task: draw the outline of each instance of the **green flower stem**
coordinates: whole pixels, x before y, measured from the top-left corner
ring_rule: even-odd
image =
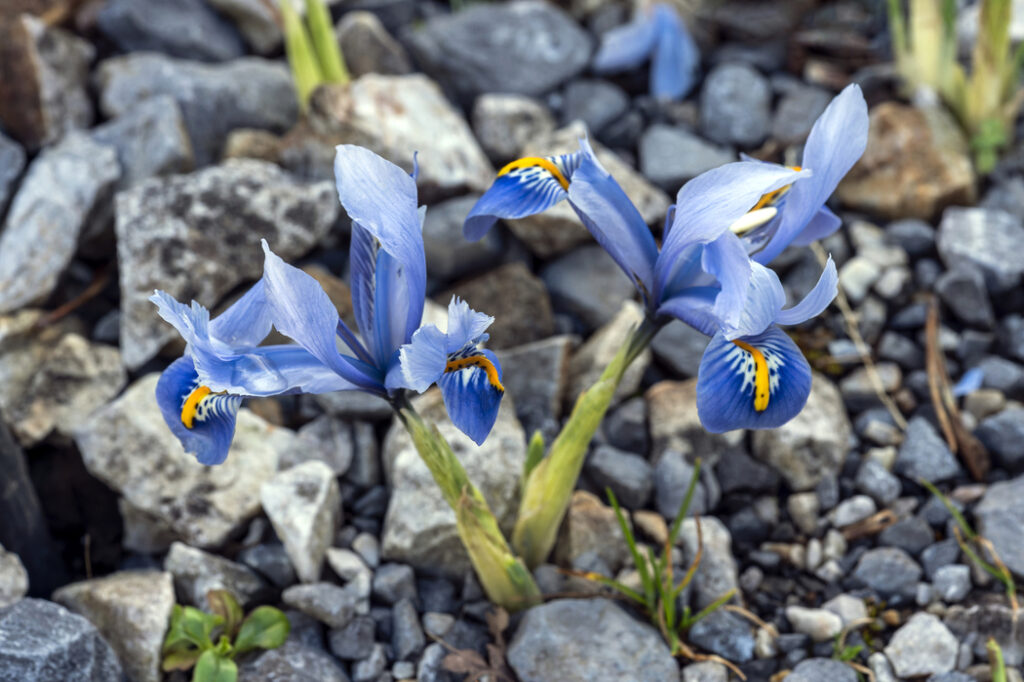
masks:
[[[434,425],[427,425],[407,401],[402,399],[396,405],[396,410],[420,455],[440,488],[443,496],[455,512],[457,531],[466,549],[487,596],[492,602],[510,610],[519,610],[539,602],[541,594],[530,572],[519,558],[514,555],[484,497],[469,479],[461,463],[452,451],[449,445]]]
[[[582,468],[589,444],[609,407],[616,390],[627,368],[649,344],[663,323],[646,319],[632,334],[603,372],[598,381],[580,395],[567,422],[553,443],[546,458],[537,463],[527,475],[521,499],[519,513],[512,539],[513,545],[529,567],[535,567],[547,558],[555,543],[559,527],[565,515]]]

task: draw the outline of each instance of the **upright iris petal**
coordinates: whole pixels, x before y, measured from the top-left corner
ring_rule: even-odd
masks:
[[[435,383],[439,385],[448,412],[452,422],[478,444],[482,443],[492,428],[504,393],[501,368],[496,356],[491,352],[478,347],[488,336],[485,331],[493,321],[492,317],[474,311],[463,301],[454,296],[449,305],[448,332],[443,332],[433,325],[423,327],[414,334],[411,342],[401,348],[401,364],[406,386],[422,393]]]

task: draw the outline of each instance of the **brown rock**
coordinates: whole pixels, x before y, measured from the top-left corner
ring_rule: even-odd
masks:
[[[617,572],[625,562],[628,549],[613,509],[603,503],[595,494],[582,490],[576,490],[573,494],[568,511],[561,527],[558,541],[555,548],[556,563],[565,566],[571,566],[576,559],[585,553],[592,552],[599,556],[613,572]]]
[[[352,11],[345,14],[334,29],[347,66],[354,79],[369,73],[400,75],[410,73],[412,69],[405,49],[388,32],[376,15],[367,11]]]
[[[738,430],[722,434],[713,434],[706,431],[700,421],[697,409],[697,379],[685,381],[660,381],[645,392],[648,411],[648,420],[652,445],[651,457],[655,462],[666,450],[675,450],[701,457],[706,466],[713,464],[727,447],[743,440],[743,432]]]
[[[932,219],[947,205],[973,205],[976,195],[976,180],[966,140],[957,124],[948,113],[937,108],[922,109],[887,101],[871,110],[867,150],[837,189],[839,197],[848,208],[864,211],[891,219],[909,218]]]

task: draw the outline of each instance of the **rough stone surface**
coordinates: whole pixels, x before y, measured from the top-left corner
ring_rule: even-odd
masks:
[[[357,600],[353,594],[345,589],[331,583],[318,582],[310,584],[291,586],[282,593],[282,601],[289,606],[295,608],[332,628],[345,628],[356,614]]]
[[[951,479],[961,472],[961,468],[945,442],[936,432],[929,422],[922,417],[910,419],[903,443],[900,449],[894,467],[895,472],[914,481],[920,478],[936,483]]]
[[[884,102],[870,111],[868,143],[865,153],[839,186],[838,197],[849,208],[893,219],[908,218],[931,219],[946,206],[959,204],[970,205],[975,201],[975,177],[966,142],[958,125],[947,112],[936,108],[919,109],[894,102]]]
[[[183,451],[179,442],[167,427],[155,399],[155,387],[159,375],[153,373],[137,380],[116,400],[96,412],[74,435],[84,462],[91,473],[127,499],[133,506],[162,521],[189,544],[200,547],[217,547],[260,510],[258,495],[260,485],[276,473],[279,453],[293,445],[294,435],[289,430],[271,426],[245,409],[240,410],[234,439],[226,461],[215,467],[204,467]]]
[[[651,466],[644,457],[622,451],[610,445],[600,445],[595,448],[586,461],[585,469],[587,473],[602,490],[606,486],[611,488],[622,505],[630,509],[642,509],[650,497],[653,486],[653,472]]]
[[[620,304],[617,314],[596,332],[574,353],[569,365],[569,380],[568,389],[565,395],[565,411],[570,411],[580,393],[596,383],[604,370],[622,347],[631,333],[643,320],[643,309],[636,303],[628,300]],[[644,349],[625,371],[611,402],[615,404],[638,391],[643,374],[651,362],[651,353],[649,349]]]
[[[812,658],[801,661],[785,679],[789,682],[822,682],[826,679],[830,682],[857,682],[858,676],[854,669],[842,662],[829,658]]]
[[[589,37],[571,18],[554,6],[544,2],[530,1],[504,5],[480,5],[449,15],[440,15],[428,21],[423,28],[409,33],[406,38],[414,55],[424,70],[462,98],[468,99],[481,93],[504,92],[532,95],[544,94],[583,70],[589,59],[591,46]]]
[[[220,556],[194,548],[176,541],[171,546],[164,562],[164,569],[173,576],[176,589],[187,602],[202,609],[209,608],[207,594],[210,590],[225,589],[229,591],[236,597],[244,609],[266,595],[268,587],[265,581],[249,568]]]
[[[623,300],[633,298],[634,284],[617,266],[605,250],[594,243],[576,249],[548,263],[541,272],[541,276],[547,286],[557,309],[566,311],[580,318],[589,327],[597,327],[608,321],[622,306]]]
[[[639,144],[640,167],[644,175],[664,190],[670,192],[675,192],[687,181],[706,171],[736,160],[735,154],[731,150],[713,145],[702,138],[681,128],[662,124],[654,124],[644,132]]]
[[[323,237],[334,223],[339,210],[334,183],[302,184],[277,167],[260,161],[239,160],[188,175],[152,179],[116,196],[116,226],[121,292],[121,348],[126,366],[136,369],[178,334],[158,316],[156,308],[148,299],[157,288],[186,303],[191,299],[212,308],[224,294],[242,281],[256,279],[262,274],[264,258],[259,239],[265,238],[276,254],[287,261],[305,253]]]
[[[27,572],[18,555],[5,550],[0,544],[0,610],[22,599],[27,593],[29,585]]]
[[[727,63],[715,67],[705,79],[700,98],[700,126],[705,136],[720,144],[735,144],[744,147],[753,147],[761,143],[769,132],[771,105],[771,90],[768,82],[755,68],[739,63]]]
[[[606,505],[594,494],[578,489],[573,494],[555,546],[555,561],[563,565],[573,565],[579,560],[585,560],[594,555],[613,572],[622,567],[627,555],[625,539],[612,508]]]
[[[0,132],[0,218],[2,218],[7,205],[17,186],[17,181],[25,167],[26,159],[25,150],[16,142]]]
[[[957,639],[936,616],[926,613],[917,613],[912,616],[907,623],[894,633],[884,651],[892,664],[895,674],[902,678],[944,673],[951,671],[955,668],[958,646]]]
[[[660,330],[655,336],[651,344],[651,348],[657,361],[682,378],[693,377],[697,376],[702,355],[710,340],[707,336],[678,320],[674,320]]]
[[[241,57],[244,53],[244,47],[240,37],[233,27],[218,15],[203,0],[109,0],[97,14],[97,24],[100,30],[123,51],[154,51],[184,58],[197,58],[204,61],[223,61]]]
[[[795,605],[786,607],[786,617],[795,631],[810,636],[814,642],[821,642],[831,640],[842,630],[843,621],[840,616],[826,609],[814,609]]]
[[[749,621],[731,612],[719,609],[697,622],[687,634],[687,641],[705,650],[738,664],[746,663],[755,657],[755,638],[752,633]]]
[[[853,573],[853,577],[878,593],[884,598],[911,595],[922,572],[920,567],[905,550],[893,547],[882,547],[869,550],[861,556]]]
[[[678,667],[660,636],[653,627],[635,621],[611,601],[603,599],[585,600],[557,600],[526,611],[508,650],[507,660],[522,682],[618,682],[624,678],[641,682],[670,682],[679,680]]]
[[[852,428],[839,392],[831,382],[822,375],[814,374],[810,396],[804,409],[791,421],[776,429],[754,432],[752,440],[754,456],[775,468],[795,491],[812,489],[825,475],[838,473],[848,452]]]
[[[495,321],[488,330],[490,337],[488,347],[492,349],[510,348],[549,337],[554,332],[554,322],[549,295],[542,281],[534,275],[523,263],[516,262],[504,265],[487,273],[459,283],[436,298],[442,301],[449,301],[453,295],[462,298],[475,310],[483,312],[494,317]]]
[[[289,639],[285,644],[278,648],[263,652],[256,657],[243,662],[239,667],[239,679],[248,682],[345,682],[351,682],[342,666],[329,654],[318,646],[314,647],[297,640]]]
[[[1024,460],[1024,408],[1012,407],[982,421],[975,433],[988,450],[1005,466],[1011,469],[1017,469]]]
[[[497,263],[503,251],[502,236],[498,230],[492,230],[480,240],[472,242],[463,238],[462,229],[464,220],[480,195],[474,194],[449,200],[430,206],[423,224],[423,236],[427,270],[432,276],[448,280],[481,270]]]
[[[959,263],[939,277],[935,284],[935,289],[942,300],[962,322],[968,325],[986,329],[991,328],[995,323],[995,316],[987,292],[984,276],[978,268],[965,263]]]
[[[459,577],[470,568],[469,560],[456,533],[454,513],[442,497],[436,483],[423,463],[402,426],[396,423],[389,432],[383,448],[383,458],[392,489],[382,535],[382,554],[385,558],[409,564],[417,568]],[[439,392],[434,390],[413,402],[426,421],[435,423],[466,470],[467,474],[487,500],[492,511],[505,529],[509,529],[518,505],[518,481],[525,458],[525,435],[514,415],[514,407],[508,399],[503,400],[494,428],[483,446],[478,446],[453,426],[446,416]]]
[[[462,115],[444,96],[437,84],[422,74],[398,76],[368,74],[346,85],[330,85],[317,90],[310,101],[310,124],[315,133],[328,142],[327,149],[333,159],[333,144],[356,144],[367,148],[411,172],[413,167],[413,152],[418,151],[419,174],[417,182],[420,202],[432,202],[468,191],[484,192],[493,180],[493,170]]]
[[[951,207],[943,212],[938,232],[937,244],[939,253],[948,268],[966,262],[981,270],[990,291],[997,294],[1018,286],[1024,273],[1024,262],[1014,256],[1013,247],[1024,239],[1024,228],[1019,217],[997,209]]]
[[[32,302],[41,301],[54,289],[60,276],[76,251],[80,234],[97,205],[107,200],[120,171],[114,149],[95,143],[83,134],[70,134],[55,146],[45,150],[33,161],[11,205],[4,228],[0,236],[0,313],[12,311]]]
[[[160,682],[162,675],[160,668],[162,643],[175,601],[174,589],[171,574],[157,571],[123,571],[101,578],[66,585],[54,592],[54,600],[89,620],[116,651],[127,674],[133,682]]]
[[[324,556],[341,521],[341,496],[333,470],[321,461],[309,461],[281,472],[260,487],[261,504],[290,558],[300,580],[313,583],[319,579]]]
[[[503,163],[515,159],[523,148],[534,139],[549,135],[555,128],[554,118],[544,104],[528,96],[504,93],[495,93],[480,95],[474,102],[471,119],[474,132],[483,149],[494,162]]]
[[[706,516],[699,519],[688,518],[683,521],[680,528],[679,537],[686,556],[686,562],[693,562],[698,550],[697,522],[701,524],[703,544],[703,557],[693,580],[694,602],[696,609],[704,608],[720,598],[730,590],[735,589],[739,592],[737,563],[732,553],[731,536],[727,527],[718,518],[711,516]]]
[[[1020,530],[1024,525],[1024,475],[1011,480],[997,483],[990,486],[974,510],[974,514],[977,521],[979,534],[991,541],[1001,559],[1009,569],[1019,576],[1024,576],[1024,545],[1020,541]]]
[[[282,33],[271,7],[260,0],[206,0],[211,7],[232,21],[248,45],[258,54],[266,55],[275,51],[282,43]]]
[[[96,82],[100,91],[100,104],[105,116],[112,117],[123,114],[144,100],[167,94],[178,102],[188,128],[197,166],[208,165],[219,157],[221,144],[231,130],[238,128],[251,128],[283,131],[295,124],[298,114],[298,108],[290,75],[285,63],[246,57],[222,64],[207,64],[177,59],[156,53],[133,53],[104,60],[96,70]]]
[[[662,381],[649,388],[644,396],[648,406],[648,423],[652,444],[650,456],[655,460],[668,450],[676,450],[682,453],[699,453],[707,466],[714,465],[724,450],[732,444],[742,443],[742,432],[737,431],[726,434],[711,434],[705,430],[700,422],[696,406],[696,378],[682,382]]]
[[[532,435],[534,431],[539,429],[552,436],[558,429],[557,419],[561,416],[563,399],[568,383],[570,354],[575,342],[574,337],[567,335],[561,335],[497,352],[503,371],[503,382],[507,395],[515,401],[516,413],[526,433]]]
[[[353,78],[358,78],[368,73],[400,75],[411,72],[412,68],[405,50],[388,32],[376,15],[367,11],[352,11],[345,14],[338,23],[335,29],[335,33],[348,69]]]

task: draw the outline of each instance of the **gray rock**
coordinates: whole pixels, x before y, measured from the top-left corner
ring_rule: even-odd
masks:
[[[481,94],[475,101],[471,118],[473,130],[482,147],[493,162],[502,163],[515,159],[530,141],[552,133],[555,128],[554,118],[544,104],[535,99],[522,95],[502,93]]]
[[[116,682],[123,679],[122,667],[114,651],[90,622],[54,603],[38,599],[25,599],[0,610],[0,682]]]
[[[654,485],[652,469],[646,458],[620,450],[610,445],[598,445],[586,460],[585,471],[600,488],[610,487],[622,505],[630,509],[642,509],[649,498]]]
[[[589,60],[591,45],[589,37],[568,15],[548,3],[532,1],[503,5],[481,5],[449,15],[439,15],[427,21],[421,29],[409,32],[405,37],[414,55],[424,70],[462,98],[468,99],[481,93],[504,92],[532,95],[542,95],[582,71]]]
[[[419,175],[417,181],[420,202],[430,203],[467,192],[485,192],[493,180],[493,170],[462,115],[445,97],[436,83],[419,73],[401,76],[368,74],[345,85],[331,85],[318,89],[311,98],[309,118],[311,128],[320,136],[314,143],[323,148],[324,142],[356,144],[367,148],[411,172],[413,167],[413,152],[418,151]],[[329,170],[325,179],[334,179]]]
[[[455,617],[449,613],[429,612],[425,612],[422,619],[424,631],[430,636],[442,638],[448,634],[455,624]]]
[[[902,486],[900,480],[875,459],[867,458],[860,467],[855,480],[855,484],[858,490],[870,496],[882,506],[887,506],[896,500],[902,492]]]
[[[387,401],[378,396],[360,391],[340,391],[312,396],[317,405],[326,412],[345,420],[364,420],[374,422],[387,420],[392,416],[393,412]],[[370,483],[362,487],[368,487],[374,484]],[[359,458],[357,452],[356,461]]]
[[[923,355],[920,347],[905,336],[894,332],[886,331],[882,336],[877,349],[878,357],[882,360],[896,362],[904,370],[916,370],[924,368]]]
[[[930,580],[933,580],[938,570],[944,566],[954,564],[960,556],[960,551],[959,546],[954,538],[947,538],[947,539],[933,544],[921,552],[920,560],[924,568],[926,577]]]
[[[627,562],[628,552],[622,531],[613,509],[592,493],[582,490],[578,490],[573,493],[554,548],[554,561],[559,564],[572,566],[578,570],[592,571],[606,575],[614,575]]]
[[[651,347],[657,361],[683,378],[697,377],[701,357],[710,339],[705,335],[680,321],[674,320],[660,330],[651,343]]]
[[[999,461],[1004,466],[1013,470],[1018,469],[1024,461],[1024,408],[1016,407],[1011,407],[981,422],[975,434],[984,445]]]
[[[990,486],[974,510],[974,514],[978,524],[977,532],[992,543],[1001,559],[1011,571],[1020,576],[1024,576],[1024,546],[1020,541],[1020,530],[1024,523],[1024,475],[1011,480],[995,483]]]
[[[687,641],[698,646],[702,649],[725,658],[730,661],[739,664],[747,662],[754,658],[755,640],[749,621],[729,611],[718,609],[693,625],[687,635]]]
[[[678,667],[658,632],[651,626],[637,622],[612,602],[604,599],[556,600],[528,610],[523,617],[508,650],[507,660],[522,682],[618,682],[623,679],[633,679],[639,682],[670,682],[679,680]]]
[[[842,379],[839,385],[842,396],[849,409],[855,412],[880,407],[881,403],[874,384],[863,367],[859,367]],[[877,372],[886,393],[893,393],[899,389],[902,384],[903,377],[899,366],[891,362],[883,362],[876,365]]]
[[[810,396],[804,409],[792,420],[779,428],[754,432],[752,440],[753,456],[771,466],[782,475],[793,489],[798,491],[812,489],[825,475],[838,475],[848,451],[852,428],[839,392],[831,381],[822,375],[814,373]]]
[[[424,247],[428,272],[433,276],[447,281],[484,269],[497,263],[503,254],[503,240],[499,230],[492,230],[479,241],[472,242],[462,238],[462,223],[480,195],[474,194],[445,201],[429,207],[423,225]]]
[[[490,339],[487,346],[492,349],[501,349],[520,345],[549,337],[554,333],[554,320],[549,296],[543,282],[522,262],[510,262],[484,274],[457,284],[449,290],[437,296],[438,300],[448,301],[453,295],[462,298],[475,310],[485,311],[496,319],[489,329]]]
[[[706,171],[736,160],[735,154],[729,149],[720,147],[707,142],[702,138],[682,128],[659,123],[651,126],[642,135],[639,146],[640,169],[646,177],[666,191],[674,193],[687,181]]]
[[[693,663],[685,666],[682,671],[682,678],[683,682],[728,682],[729,678],[729,670],[722,664],[715,661],[704,661],[697,663]]]
[[[701,132],[713,141],[722,144],[734,144],[744,147],[754,147],[761,143],[769,132],[771,111],[771,89],[766,79],[753,68],[743,64],[730,63],[716,66],[705,79],[700,98],[700,120]]]
[[[373,682],[379,679],[386,668],[387,664],[387,657],[384,645],[380,644],[374,644],[368,656],[357,662],[352,666],[352,677],[354,682]]]
[[[921,417],[912,418],[907,427],[904,440],[894,466],[895,472],[912,480],[923,478],[934,483],[945,481],[955,477],[961,472],[961,468],[946,444],[939,436],[928,421]]]
[[[208,607],[207,594],[210,590],[223,589],[230,591],[245,609],[267,595],[268,591],[268,584],[248,567],[214,554],[175,541],[171,546],[170,551],[164,561],[164,570],[173,575],[176,588],[188,603],[203,609]]]
[[[445,672],[442,666],[442,663],[447,654],[447,650],[439,643],[432,643],[426,648],[417,668],[416,682],[438,682],[444,679]]]
[[[344,670],[332,656],[322,649],[290,640],[280,647],[260,653],[257,657],[248,659],[239,666],[239,679],[248,682],[281,682],[285,680],[289,682],[351,682]]]
[[[869,550],[861,556],[852,575],[858,581],[880,594],[883,598],[912,595],[916,584],[921,575],[921,568],[905,550],[893,547],[882,547]]]
[[[384,558],[460,578],[471,566],[456,532],[454,513],[442,497],[436,483],[416,451],[403,427],[397,421],[388,434],[383,449],[385,467],[392,489],[382,535],[382,554]],[[447,418],[439,392],[432,391],[412,402],[426,421],[435,423],[474,483],[485,497],[498,522],[508,528],[518,506],[518,482],[525,457],[525,436],[515,416],[511,401],[503,401],[493,430],[483,445],[479,447],[453,426]]]
[[[854,669],[840,661],[828,658],[812,658],[801,661],[785,679],[789,682],[821,682],[825,680],[832,682],[857,682],[858,676]]]
[[[818,609],[794,605],[786,607],[786,617],[795,632],[806,634],[815,642],[829,641],[839,634],[843,627],[843,619],[833,611],[822,608]]]
[[[13,195],[17,186],[17,182],[25,166],[26,160],[26,152],[18,143],[4,135],[0,131],[0,218],[2,218],[9,200]]]
[[[239,160],[184,176],[150,179],[116,196],[116,228],[122,299],[121,348],[126,366],[136,368],[155,355],[164,344],[178,335],[158,316],[156,307],[148,300],[154,289],[160,289],[179,299],[192,299],[212,308],[225,293],[243,281],[260,277],[264,259],[259,239],[265,238],[275,253],[287,261],[307,252],[334,224],[339,208],[333,183],[300,184],[275,165],[251,160]]]
[[[121,167],[121,176],[117,186],[121,189],[127,188],[140,181],[156,176],[188,172],[194,167],[192,146],[181,110],[176,101],[168,95],[160,95],[145,100],[112,120],[91,130],[89,134],[97,143],[114,148]]]
[[[239,561],[268,579],[279,588],[287,587],[295,583],[297,579],[294,569],[283,545],[279,543],[265,543],[244,549],[237,555]]]
[[[372,583],[373,595],[386,604],[392,605],[403,599],[417,600],[417,592],[414,573],[412,567],[402,564],[388,563],[382,565],[374,574]]]
[[[641,396],[626,401],[608,414],[602,423],[602,433],[610,444],[622,450],[633,453],[646,454],[649,449],[649,439],[647,431],[647,415],[646,404]]]
[[[883,530],[878,537],[879,545],[898,547],[913,555],[918,555],[935,541],[935,536],[928,522],[920,516],[913,516],[901,520]]]
[[[215,13],[201,0],[112,0],[105,4],[97,16],[97,25],[104,34],[123,51],[155,51],[182,58],[197,58],[204,61],[224,61],[242,56],[245,50],[241,40],[234,28]]]
[[[1015,615],[1008,604],[983,604],[966,607],[958,605],[950,606],[945,613],[944,622],[954,636],[966,644],[969,652],[973,647],[973,655],[980,660],[987,660],[986,642],[991,638],[996,640],[1002,651],[1007,666],[1016,667],[1024,664],[1024,632],[1020,629],[1019,615]]]
[[[1019,285],[1024,269],[1024,261],[1014,256],[1014,248],[1024,237],[1024,227],[1019,218],[1003,211],[980,208],[949,207],[945,210],[938,231],[938,250],[945,264],[951,268],[965,262],[972,264],[983,272],[989,291],[996,295]]]
[[[677,450],[672,449],[664,451],[657,460],[653,473],[655,492],[655,506],[660,514],[667,519],[674,519],[685,496],[695,471],[694,466],[688,462],[684,454]],[[708,511],[707,496],[703,485],[699,482],[695,489],[688,515],[702,514]]]
[[[696,378],[681,382],[661,381],[648,389],[644,395],[648,410],[648,425],[652,442],[651,457],[655,461],[669,450],[675,450],[688,455],[699,452],[706,466],[714,466],[723,452],[742,443],[742,431],[725,434],[710,434],[703,427],[697,414],[696,399]]]
[[[27,593],[29,585],[27,572],[18,555],[5,550],[0,544],[0,609],[10,606],[23,598]]]
[[[347,67],[352,77],[357,78],[368,73],[373,73],[397,75],[409,73],[413,70],[405,49],[390,34],[374,13],[366,11],[350,11],[343,16],[336,26],[335,33]]]
[[[934,590],[939,598],[948,603],[960,602],[967,596],[971,588],[970,567],[960,564],[941,566],[936,570],[932,579]]]
[[[352,550],[333,547],[327,550],[327,561],[333,571],[345,581],[352,581],[365,575],[368,582],[372,577],[372,572],[370,568],[358,554]]]
[[[621,303],[617,313],[574,352],[569,365],[569,382],[565,397],[564,411],[569,412],[580,394],[598,381],[605,368],[628,340],[634,329],[642,323],[644,315],[643,309],[635,302],[628,300]],[[644,349],[625,371],[612,399],[613,405],[634,394],[639,390],[642,377],[651,361],[650,349]]]
[[[205,0],[212,8],[232,21],[248,45],[258,54],[265,55],[272,53],[279,47],[282,41],[282,33],[271,6],[259,0]]]
[[[280,453],[292,445],[295,435],[287,429],[272,426],[245,409],[239,411],[234,439],[226,461],[216,467],[204,467],[183,451],[180,443],[167,427],[155,399],[155,388],[158,376],[154,373],[137,380],[118,399],[99,410],[75,432],[75,439],[88,471],[124,497],[136,508],[162,521],[189,544],[199,547],[218,547],[260,511],[258,496],[260,485],[275,474]]]
[[[162,644],[175,602],[174,587],[170,573],[154,571],[123,571],[101,578],[74,583],[58,589],[53,596],[54,600],[87,619],[96,626],[118,655],[128,677],[135,682],[160,682],[162,675],[160,669]]]
[[[588,245],[572,251],[545,266],[541,272],[541,276],[548,288],[556,308],[565,310],[581,318],[588,327],[595,328],[605,323],[620,309],[623,300],[632,298],[634,290],[633,282],[619,269],[604,249],[597,245]]]
[[[507,396],[514,400],[517,415],[529,437],[537,430],[541,430],[549,440],[556,434],[568,381],[570,354],[576,340],[574,336],[560,335],[513,348],[501,350],[497,354],[503,370],[503,381]]]
[[[969,325],[988,329],[994,327],[995,317],[989,298],[983,274],[978,268],[968,263],[958,263],[941,275],[935,285],[935,290],[943,301],[961,321]]]
[[[176,59],[155,53],[135,53],[111,58],[102,62],[96,70],[96,80],[100,95],[100,104],[105,116],[112,117],[121,115],[145,100],[167,94],[178,102],[188,129],[197,167],[208,165],[219,157],[222,143],[230,131],[240,127],[283,131],[294,125],[299,113],[290,74],[283,63],[255,58],[245,58],[214,65]]]
[[[1012,399],[1019,399],[1024,398],[1024,365],[1011,361],[999,356],[991,356],[982,360],[978,365],[984,374],[983,386],[988,389],[995,389]]]
[[[107,199],[121,172],[113,149],[95,143],[82,133],[68,135],[58,144],[42,152],[32,163],[8,211],[5,227],[0,235],[0,313],[12,311],[30,303],[43,300],[53,289],[75,252],[80,234],[95,209]]]
[[[734,589],[738,591],[738,574],[737,563],[732,553],[731,536],[727,527],[718,519],[712,516],[700,517],[703,545],[703,555],[693,581],[694,600],[696,609],[704,608],[720,598],[729,591]],[[679,536],[686,557],[684,565],[689,565],[695,558],[699,547],[697,532],[698,519],[686,518],[681,525]]]
[[[392,607],[392,647],[396,659],[404,661],[414,657],[421,652],[426,643],[426,638],[420,623],[416,608],[411,600],[406,598],[399,601]]]
[[[590,131],[599,136],[606,127],[627,112],[630,104],[629,96],[618,86],[603,80],[576,79],[570,82],[563,93],[562,114],[562,124],[565,125],[577,120],[582,120]]]
[[[332,653],[339,658],[348,661],[359,660],[369,655],[374,641],[376,625],[374,619],[369,616],[356,616],[343,628],[331,630],[328,635],[328,644]]]
[[[833,525],[840,528],[864,520],[876,512],[877,508],[872,498],[865,495],[855,495],[839,503],[832,511],[830,515]]]
[[[896,631],[883,651],[892,664],[895,674],[899,677],[913,677],[948,672],[954,670],[958,646],[957,639],[936,616],[926,613],[918,613],[911,616],[907,623]]]
[[[1019,360],[1024,361],[1024,315],[1009,314],[1003,317],[1000,323],[999,332],[999,340],[1006,350],[1010,357]]]
[[[867,607],[863,599],[847,594],[840,594],[823,604],[823,608],[839,616],[844,627],[861,619],[868,617]]]
[[[332,469],[322,462],[310,461],[281,472],[261,486],[260,493],[261,504],[290,558],[300,580],[304,582],[314,582],[319,579],[324,556],[333,539],[342,515],[340,491]]]
[[[865,299],[872,287],[881,275],[881,268],[869,259],[861,256],[855,256],[841,266],[839,272],[839,283],[848,298],[855,304],[859,303]]]
[[[327,465],[336,476],[342,476],[347,472],[354,457],[355,447],[351,424],[330,415],[322,415],[300,427],[297,433],[296,447],[284,455],[280,463],[282,470],[307,461],[320,461]]]
[[[3,75],[0,79],[0,122],[8,133],[31,151],[56,142],[69,131],[86,128],[92,123],[94,116],[92,103],[86,87],[91,63],[96,51],[90,43],[65,30],[48,25],[47,21],[28,12],[18,15],[17,11],[5,19],[5,47]]]
[[[376,569],[380,563],[380,545],[376,536],[370,533],[364,532],[356,536],[352,543],[351,547],[369,567]],[[383,513],[385,507],[381,507],[380,513]],[[382,487],[377,490],[387,490]]]
[[[320,582],[289,587],[282,594],[282,602],[335,629],[346,628],[356,614],[357,600],[351,593],[333,583]]]
[[[818,87],[800,84],[788,90],[779,103],[774,113],[771,126],[771,136],[783,144],[789,145],[803,142],[809,134],[816,120],[824,111],[832,99],[832,94]]]
[[[912,257],[926,256],[935,246],[936,232],[934,228],[925,221],[911,218],[892,222],[886,228],[886,236],[888,240],[898,245]]]

